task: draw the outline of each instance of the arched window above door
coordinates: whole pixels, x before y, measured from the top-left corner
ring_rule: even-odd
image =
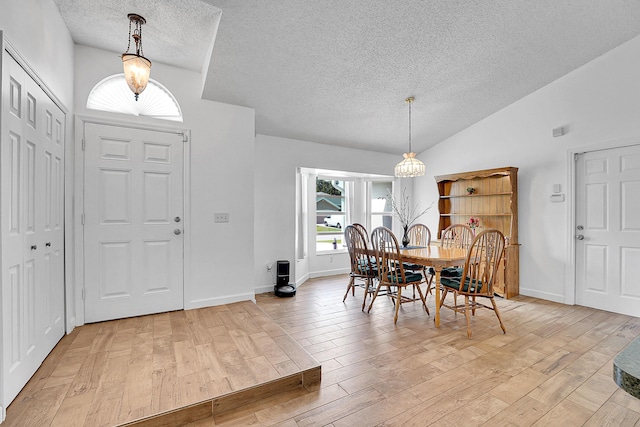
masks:
[[[106,78],[95,85],[88,97],[86,108],[90,109],[128,114],[182,122],[183,118],[179,104],[169,90],[157,81],[150,79],[146,88],[137,102],[124,80],[124,74],[120,73]]]

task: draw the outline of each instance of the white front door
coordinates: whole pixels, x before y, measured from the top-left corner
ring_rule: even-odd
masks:
[[[576,255],[576,304],[634,316],[640,316],[640,144],[626,147],[589,152],[578,155],[576,167]]]
[[[65,114],[11,56],[3,52],[2,98],[1,179],[2,290],[1,294],[2,308],[2,407],[12,401],[64,334],[64,231],[63,227],[64,183],[64,144]]]
[[[183,309],[183,136],[178,134],[95,124],[85,124],[84,229],[85,321],[92,322]]]

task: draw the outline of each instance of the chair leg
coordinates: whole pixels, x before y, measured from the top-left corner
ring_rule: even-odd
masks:
[[[492,303],[494,311],[499,321],[501,328],[506,335],[506,329],[501,319],[501,317],[499,313],[498,308],[493,297],[490,298],[490,299]]]
[[[423,304],[423,306],[426,311],[429,316],[430,314],[429,310],[426,304],[426,292],[424,295],[421,291],[421,289],[419,285],[414,285],[414,290],[416,286],[417,287],[420,298]]]
[[[398,318],[399,310],[401,303],[401,292],[402,286],[397,286],[397,296],[398,302],[397,300],[396,307],[394,321],[394,326],[396,323]]]
[[[454,307],[457,307],[457,292],[453,292],[454,303]],[[454,316],[457,316],[457,310],[454,310]]]
[[[472,298],[472,315],[475,316],[476,306],[476,298],[474,295]]]
[[[365,286],[366,286],[363,299],[362,307],[362,311],[364,311],[366,303],[367,296],[369,295],[371,287],[373,286],[373,282],[371,278],[367,278],[365,282]]]
[[[442,293],[440,300],[440,308],[442,308],[444,301],[447,295],[448,291],[446,288],[441,289]]]
[[[372,299],[368,308],[367,313],[369,313],[376,298],[378,294],[379,290],[381,286],[381,284],[379,284],[376,288],[376,289],[373,295]]]
[[[465,314],[467,326],[467,333],[469,340],[471,337],[470,315],[469,298],[469,297],[465,295]]]
[[[349,290],[352,290],[354,295],[355,295],[355,288],[354,283],[355,279],[354,277],[350,277],[350,278],[345,295],[344,294],[343,302],[345,302],[349,292]]]

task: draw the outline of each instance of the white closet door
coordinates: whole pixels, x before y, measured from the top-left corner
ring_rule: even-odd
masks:
[[[3,385],[2,404],[6,407],[38,368],[44,359],[64,334],[63,221],[63,167],[64,114],[11,56],[4,52],[2,83],[2,133],[0,154],[1,166],[1,195],[0,199],[2,247],[2,299]]]

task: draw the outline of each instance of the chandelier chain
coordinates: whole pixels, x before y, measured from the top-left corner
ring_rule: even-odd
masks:
[[[145,56],[144,55],[142,44],[142,26],[141,24],[138,20],[136,23],[136,27],[138,34],[138,38],[136,38],[136,46],[137,54],[141,56]]]
[[[130,48],[131,36],[131,30],[132,22],[130,19],[129,24],[129,28],[128,43],[127,48],[125,54],[129,52]]]

